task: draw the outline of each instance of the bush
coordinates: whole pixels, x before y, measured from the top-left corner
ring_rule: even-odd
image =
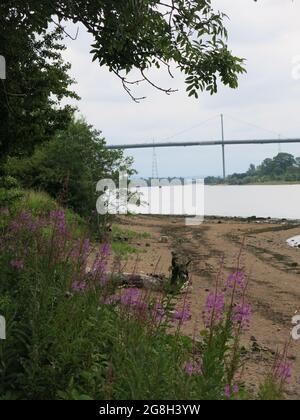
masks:
[[[9,208],[22,197],[22,192],[19,185],[18,181],[14,178],[10,176],[6,176],[4,177],[0,177],[0,212],[2,208],[7,209]]]
[[[21,183],[24,188],[46,191],[52,197],[57,199],[67,207],[84,217],[90,218],[96,214],[96,202],[98,197],[96,193],[96,183],[103,178],[110,178],[117,180],[119,170],[126,171],[131,174],[131,158],[123,158],[122,152],[105,149],[105,142],[99,131],[95,130],[82,119],[71,123],[66,130],[58,132],[52,139],[36,148],[32,156],[23,158],[9,157],[5,166],[6,173],[16,177]]]

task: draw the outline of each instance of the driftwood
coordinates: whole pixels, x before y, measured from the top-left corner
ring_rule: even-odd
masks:
[[[156,274],[158,275],[134,274],[124,273],[117,276],[119,280],[121,285],[130,287],[141,288],[154,291],[160,292],[164,290],[166,284],[169,280],[162,275]],[[184,280],[186,281],[181,281],[179,293],[185,293],[189,290],[191,290],[192,285],[190,279]]]
[[[138,288],[144,288],[149,290],[158,291],[162,291],[165,285],[168,280],[164,275],[160,274],[155,274],[151,275],[142,273],[137,274],[131,273],[115,273],[107,272],[107,277],[114,277],[118,282],[121,285]],[[86,274],[89,275],[91,271],[89,267],[86,271]]]
[[[171,284],[174,285],[181,285],[189,281],[189,265],[193,261],[184,257],[183,257],[175,252],[172,252],[171,273]]]
[[[125,286],[145,289],[155,291],[163,291],[168,280],[163,274],[125,273],[107,273],[109,277],[113,275],[120,285]],[[171,274],[171,285],[176,287],[180,286],[181,291],[184,292],[190,284],[189,266],[192,260],[188,260],[180,255],[172,251],[172,264],[170,268]],[[87,273],[89,273],[91,269],[87,269]]]
[[[167,279],[162,275],[149,275],[141,273],[141,274],[126,273],[118,274],[118,278],[121,284],[132,287],[141,288],[154,291],[162,291],[164,288],[165,283],[166,285]]]
[[[131,287],[142,288],[154,291],[163,291],[166,284],[168,280],[163,274],[125,273],[118,273],[117,277],[120,284],[125,285]],[[172,264],[170,268],[171,274],[171,285],[173,286],[180,287],[184,292],[190,283],[189,266],[192,260],[186,258],[172,251]]]

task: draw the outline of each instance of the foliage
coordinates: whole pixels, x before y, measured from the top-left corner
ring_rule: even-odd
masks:
[[[165,67],[172,78],[171,67],[173,62],[186,76],[187,90],[190,96],[198,96],[197,90],[207,90],[214,94],[217,90],[217,78],[224,84],[236,89],[238,74],[244,72],[242,60],[232,55],[226,43],[227,33],[223,23],[226,16],[213,8],[211,0],[175,0],[171,2],[156,0],[84,0],[68,1],[48,0],[41,2],[33,0],[6,1],[1,2],[0,13],[7,25],[22,26],[25,36],[30,37],[34,33],[44,34],[50,23],[54,23],[60,27],[63,20],[70,20],[75,23],[82,23],[93,38],[92,50],[93,60],[98,60],[100,66],[106,66],[120,78],[126,91],[135,99],[131,92],[132,83],[126,77],[133,68],[140,72],[142,81],[146,81],[169,94],[172,90],[159,87],[148,77],[147,69]]]
[[[132,160],[128,158],[123,158],[122,152],[106,150],[105,143],[99,131],[95,130],[82,119],[71,123],[66,129],[57,133],[53,139],[36,148],[32,156],[23,158],[12,157],[8,159],[5,168],[7,173],[14,176],[27,188],[42,189],[65,205],[73,209],[79,214],[88,218],[96,214],[96,183],[103,178],[110,178],[117,182],[119,171],[126,171],[129,175],[133,172],[130,168]]]
[[[17,201],[21,199],[23,193],[22,192],[19,184],[15,178],[8,176],[2,176],[4,177],[0,177],[0,210],[2,213],[3,218],[4,216],[3,212],[8,212],[8,209],[12,207]],[[3,221],[0,221],[0,225],[1,225]]]
[[[118,288],[117,273],[112,278],[107,275],[110,247],[106,243],[95,249],[85,236],[75,238],[62,210],[52,210],[48,216],[33,217],[30,213],[19,212],[1,232],[0,243],[0,311],[7,319],[7,340],[0,341],[0,399],[162,399],[237,399],[246,397],[240,377],[240,338],[243,331],[249,327],[250,314],[245,298],[245,278],[242,271],[237,270],[223,282],[218,279],[214,290],[208,295],[203,314],[205,328],[197,341],[181,335],[181,326],[191,317],[187,296],[181,297],[175,294],[157,295],[138,289]],[[274,363],[273,375],[268,376],[273,388],[268,398],[278,396],[289,376],[290,370],[278,359]]]
[[[220,184],[225,183],[235,185],[242,185],[252,183],[284,182],[296,182],[300,181],[300,158],[294,156],[288,153],[280,153],[272,159],[268,158],[263,161],[262,164],[256,167],[252,163],[246,173],[237,173],[227,176],[225,180],[220,177],[209,177],[205,178],[205,184]]]
[[[68,72],[70,65],[62,60],[61,52],[65,48],[61,43],[63,38],[61,29],[56,28],[52,32],[44,30],[37,34],[25,23],[24,16],[18,13],[11,1],[0,3],[0,23],[1,27],[0,40],[0,54],[5,57],[7,68],[7,77],[0,85],[0,113],[1,117],[0,132],[0,168],[8,155],[26,156],[32,153],[35,146],[49,140],[57,130],[66,127],[72,118],[74,109],[67,105],[61,105],[63,98],[78,98],[76,94],[70,90],[73,80],[69,77]]]

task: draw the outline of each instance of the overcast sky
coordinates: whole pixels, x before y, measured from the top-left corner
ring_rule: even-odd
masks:
[[[225,115],[225,135],[227,139],[268,138],[300,137],[300,0],[260,0],[256,3],[252,0],[214,0],[215,6],[226,13],[230,19],[226,22],[229,33],[229,45],[233,53],[246,59],[247,74],[240,77],[238,90],[221,87],[215,97],[205,93],[200,95],[198,100],[187,97],[182,76],[177,74],[176,80],[171,81],[165,71],[153,73],[153,79],[162,86],[178,88],[179,92],[168,96],[144,84],[136,90],[136,95],[146,95],[147,99],[139,104],[134,103],[124,91],[119,80],[107,71],[91,61],[90,48],[91,39],[82,27],[79,27],[79,34],[76,41],[66,40],[67,46],[65,57],[72,65],[71,75],[78,81],[75,89],[82,99],[78,104],[81,114],[92,124],[103,132],[108,144],[129,143],[170,140],[179,141],[206,140],[220,139],[220,113]],[[221,150],[217,147],[192,147],[184,148],[157,149],[158,168],[159,176],[200,176],[221,174]],[[246,171],[250,163],[258,164],[266,157],[273,157],[279,150],[292,153],[300,156],[300,145],[281,145],[257,146],[231,146],[226,148],[227,173]],[[152,148],[129,151],[135,160],[135,167],[141,176],[151,176],[152,168]],[[76,26],[70,26],[67,30],[71,33],[76,33]]]

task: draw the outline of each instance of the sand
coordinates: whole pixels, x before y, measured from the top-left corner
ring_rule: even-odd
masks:
[[[168,276],[171,259],[171,250],[183,255],[187,255],[193,259],[191,270],[192,286],[189,295],[191,305],[192,319],[184,326],[183,333],[192,336],[203,328],[201,316],[203,304],[209,291],[212,287],[222,258],[224,257],[224,276],[235,270],[238,255],[242,247],[242,263],[249,278],[248,300],[252,303],[253,314],[251,330],[244,336],[243,343],[248,351],[244,374],[248,386],[255,391],[264,375],[269,369],[277,349],[282,349],[285,343],[289,339],[292,328],[292,318],[298,311],[300,315],[300,249],[291,247],[287,243],[287,239],[300,234],[300,223],[246,220],[209,219],[201,225],[188,227],[184,225],[184,219],[171,217],[137,216],[125,216],[117,220],[119,225],[138,232],[148,232],[151,238],[131,240],[132,244],[142,252],[132,255],[124,266],[124,270],[147,273],[163,273]],[[292,342],[288,358],[294,363],[294,375],[287,388],[287,399],[300,399],[300,340]],[[246,243],[242,246],[243,237]],[[162,236],[166,237],[162,242]]]

